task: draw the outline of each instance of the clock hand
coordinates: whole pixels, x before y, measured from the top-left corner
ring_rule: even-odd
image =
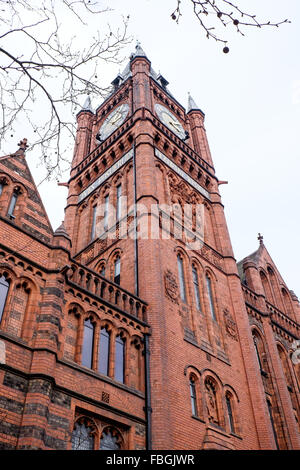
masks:
[[[180,124],[172,121],[169,121],[170,124],[178,131],[179,131],[179,128]]]
[[[112,125],[113,123],[113,125],[117,122],[119,121],[122,116],[120,113],[117,113],[116,115],[111,122]]]

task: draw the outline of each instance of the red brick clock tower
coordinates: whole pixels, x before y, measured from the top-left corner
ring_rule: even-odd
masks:
[[[5,448],[128,449],[299,449],[299,370],[289,357],[293,342],[299,338],[299,302],[285,287],[285,300],[280,304],[284,313],[261,301],[254,305],[249,297],[264,299],[264,292],[257,280],[263,257],[247,259],[238,268],[233,253],[204,124],[204,115],[190,96],[187,112],[170,93],[167,80],[155,72],[142,48],[138,44],[124,72],[115,78],[111,95],[94,111],[89,97],[77,117],[78,124],[64,224],[55,232],[44,221],[43,230],[48,230],[48,240],[38,238],[31,232],[37,250],[20,255],[21,246],[12,247],[7,237],[0,271],[1,295],[0,346],[6,350],[0,369],[3,396],[14,394],[14,400],[20,403],[19,414],[11,408],[9,412],[18,433],[7,434],[9,426],[0,425]],[[2,205],[1,226],[28,237],[28,229],[22,225],[24,211],[20,208],[16,218],[7,221],[6,206],[11,201],[8,186],[21,177],[13,172],[25,162],[23,149],[22,158],[16,154],[17,163],[2,166]],[[286,335],[285,353],[275,347],[275,327]],[[14,350],[21,356],[26,349],[26,364],[13,365],[9,358]],[[23,298],[17,289],[23,289],[23,267],[26,263],[34,268],[28,270]],[[22,316],[25,327],[14,327],[11,311]],[[275,315],[288,317],[293,310],[293,319],[276,327]],[[22,198],[37,191],[32,182],[31,192],[26,192],[26,176],[22,182]],[[23,314],[12,308],[13,299],[20,299],[19,311],[26,302]],[[248,319],[256,316],[264,320],[257,327]],[[39,416],[38,430],[33,423],[35,413]],[[265,342],[264,348],[255,335],[261,335]],[[290,301],[289,313],[282,306]]]
[[[120,259],[120,277],[122,286],[140,296],[148,303],[147,320],[152,332],[149,337],[150,359],[148,382],[151,412],[151,438],[153,448],[274,448],[276,444],[256,359],[254,346],[218,188],[218,183],[209,149],[204,126],[204,115],[190,96],[188,113],[168,91],[165,77],[156,74],[141,47],[137,47],[125,71],[113,81],[115,92],[93,114],[88,101],[78,117],[78,133],[71,178],[65,226],[73,241],[73,253],[92,269],[105,272],[113,279],[116,259]],[[118,192],[127,197],[127,206],[138,203],[137,226],[152,225],[158,217],[159,236],[153,237],[140,233],[137,242],[130,236],[116,238],[113,243],[100,239],[92,240],[97,203],[104,205],[108,199],[114,206],[118,206]],[[186,234],[178,235],[180,229],[175,213],[171,214],[169,231],[164,230],[165,206],[176,208],[176,203],[181,208],[186,204],[191,206],[202,205],[204,213],[204,243],[197,249],[186,249]],[[158,206],[157,213],[153,215],[153,206]],[[135,215],[133,210],[129,215],[130,220]]]

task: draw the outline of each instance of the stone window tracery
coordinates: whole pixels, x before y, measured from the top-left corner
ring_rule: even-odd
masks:
[[[205,381],[206,408],[207,410],[208,421],[213,424],[220,425],[220,413],[218,404],[217,393],[217,385],[215,381],[210,377],[208,377]]]
[[[121,448],[121,437],[119,433],[113,428],[112,427],[108,427],[103,430],[100,440],[100,450],[120,450]]]
[[[76,422],[72,434],[71,442],[72,444],[72,450],[94,450],[95,433],[95,429],[93,425],[86,419],[81,420]]]

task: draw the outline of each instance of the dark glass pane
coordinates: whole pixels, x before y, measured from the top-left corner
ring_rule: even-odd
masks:
[[[196,391],[195,384],[191,379],[190,384],[190,395],[191,397],[192,413],[195,416],[199,415],[198,414],[197,410],[196,395]]]
[[[13,193],[10,203],[8,211],[8,215],[13,215],[14,210],[16,205],[17,198],[17,194]]]
[[[109,213],[108,215],[109,203],[109,196],[106,196],[105,199],[105,204],[104,221],[104,229],[107,229],[108,225],[108,217]]]
[[[198,280],[198,274],[196,269],[194,268],[196,267],[192,267],[193,279],[194,286],[194,290],[196,302],[196,306],[198,310],[201,310],[200,297],[199,287]]]
[[[114,282],[119,285],[120,283],[120,258],[117,258],[115,261],[114,278]]]
[[[4,276],[3,275],[0,279],[0,321],[1,321],[5,305],[8,291],[9,285]]]
[[[92,216],[92,220],[91,235],[91,239],[92,241],[95,237],[96,222],[97,206],[95,206],[94,208],[93,206]]]
[[[1,196],[3,189],[3,185],[4,184],[0,183],[0,196]]]
[[[100,274],[103,276],[105,276],[105,267],[104,264],[101,268],[101,270]]]
[[[214,305],[213,298],[211,282],[211,279],[207,276],[206,275],[206,280],[208,293],[210,309],[213,320],[216,320]]]
[[[125,345],[125,341],[119,336],[116,337],[115,352],[115,379],[120,382],[124,383],[124,359]]]
[[[104,327],[103,329],[102,327],[100,336],[99,355],[98,368],[99,372],[105,375],[108,375],[109,357],[110,335]]]
[[[260,370],[262,370],[262,366],[259,353],[258,349],[257,342],[256,338],[254,336],[254,343],[257,359],[259,364]]]
[[[180,294],[181,298],[185,303],[186,299],[186,292],[185,287],[184,274],[183,261],[179,255],[178,256],[177,258],[178,264],[179,281],[180,287]]]
[[[122,189],[120,184],[117,188],[117,209],[116,220],[119,220],[121,216],[121,199]]]
[[[86,320],[84,324],[84,336],[83,340],[82,357],[82,365],[91,368],[92,366],[93,347],[94,333],[94,327],[90,320]]]
[[[117,437],[113,436],[109,431],[107,432],[103,432],[102,436],[100,440],[100,450],[117,450],[121,448],[117,442]]]
[[[72,450],[94,450],[94,437],[89,433],[91,433],[91,429],[83,424],[80,424],[76,423],[72,435],[71,443],[72,441]]]
[[[228,414],[230,426],[230,431],[234,433],[235,431],[233,417],[232,409],[231,405],[231,401],[229,397],[227,395],[226,398],[226,402]]]
[[[268,409],[271,423],[272,428],[275,441],[276,445],[277,449],[278,447],[278,443],[277,436],[274,423],[273,417],[272,406],[269,400],[267,400]]]

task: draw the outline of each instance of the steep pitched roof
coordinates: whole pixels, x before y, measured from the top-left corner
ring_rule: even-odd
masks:
[[[277,267],[267,249],[263,241],[263,237],[259,234],[258,238],[260,242],[258,249],[237,263],[238,271],[242,282],[246,281],[245,280],[245,274],[243,269],[243,265],[245,261],[252,261],[257,267],[265,270],[269,267],[273,269],[277,276],[279,283],[289,291],[294,297],[295,295],[293,291],[289,290]]]
[[[15,153],[1,157],[0,158],[0,172],[6,174],[13,184],[19,184],[25,188],[26,194],[26,201],[21,219],[17,225],[20,225],[23,229],[42,241],[47,243],[51,242],[53,234],[53,230],[36,185],[26,160],[25,155],[25,151],[27,147],[27,140],[23,139],[19,144],[19,148]]]

